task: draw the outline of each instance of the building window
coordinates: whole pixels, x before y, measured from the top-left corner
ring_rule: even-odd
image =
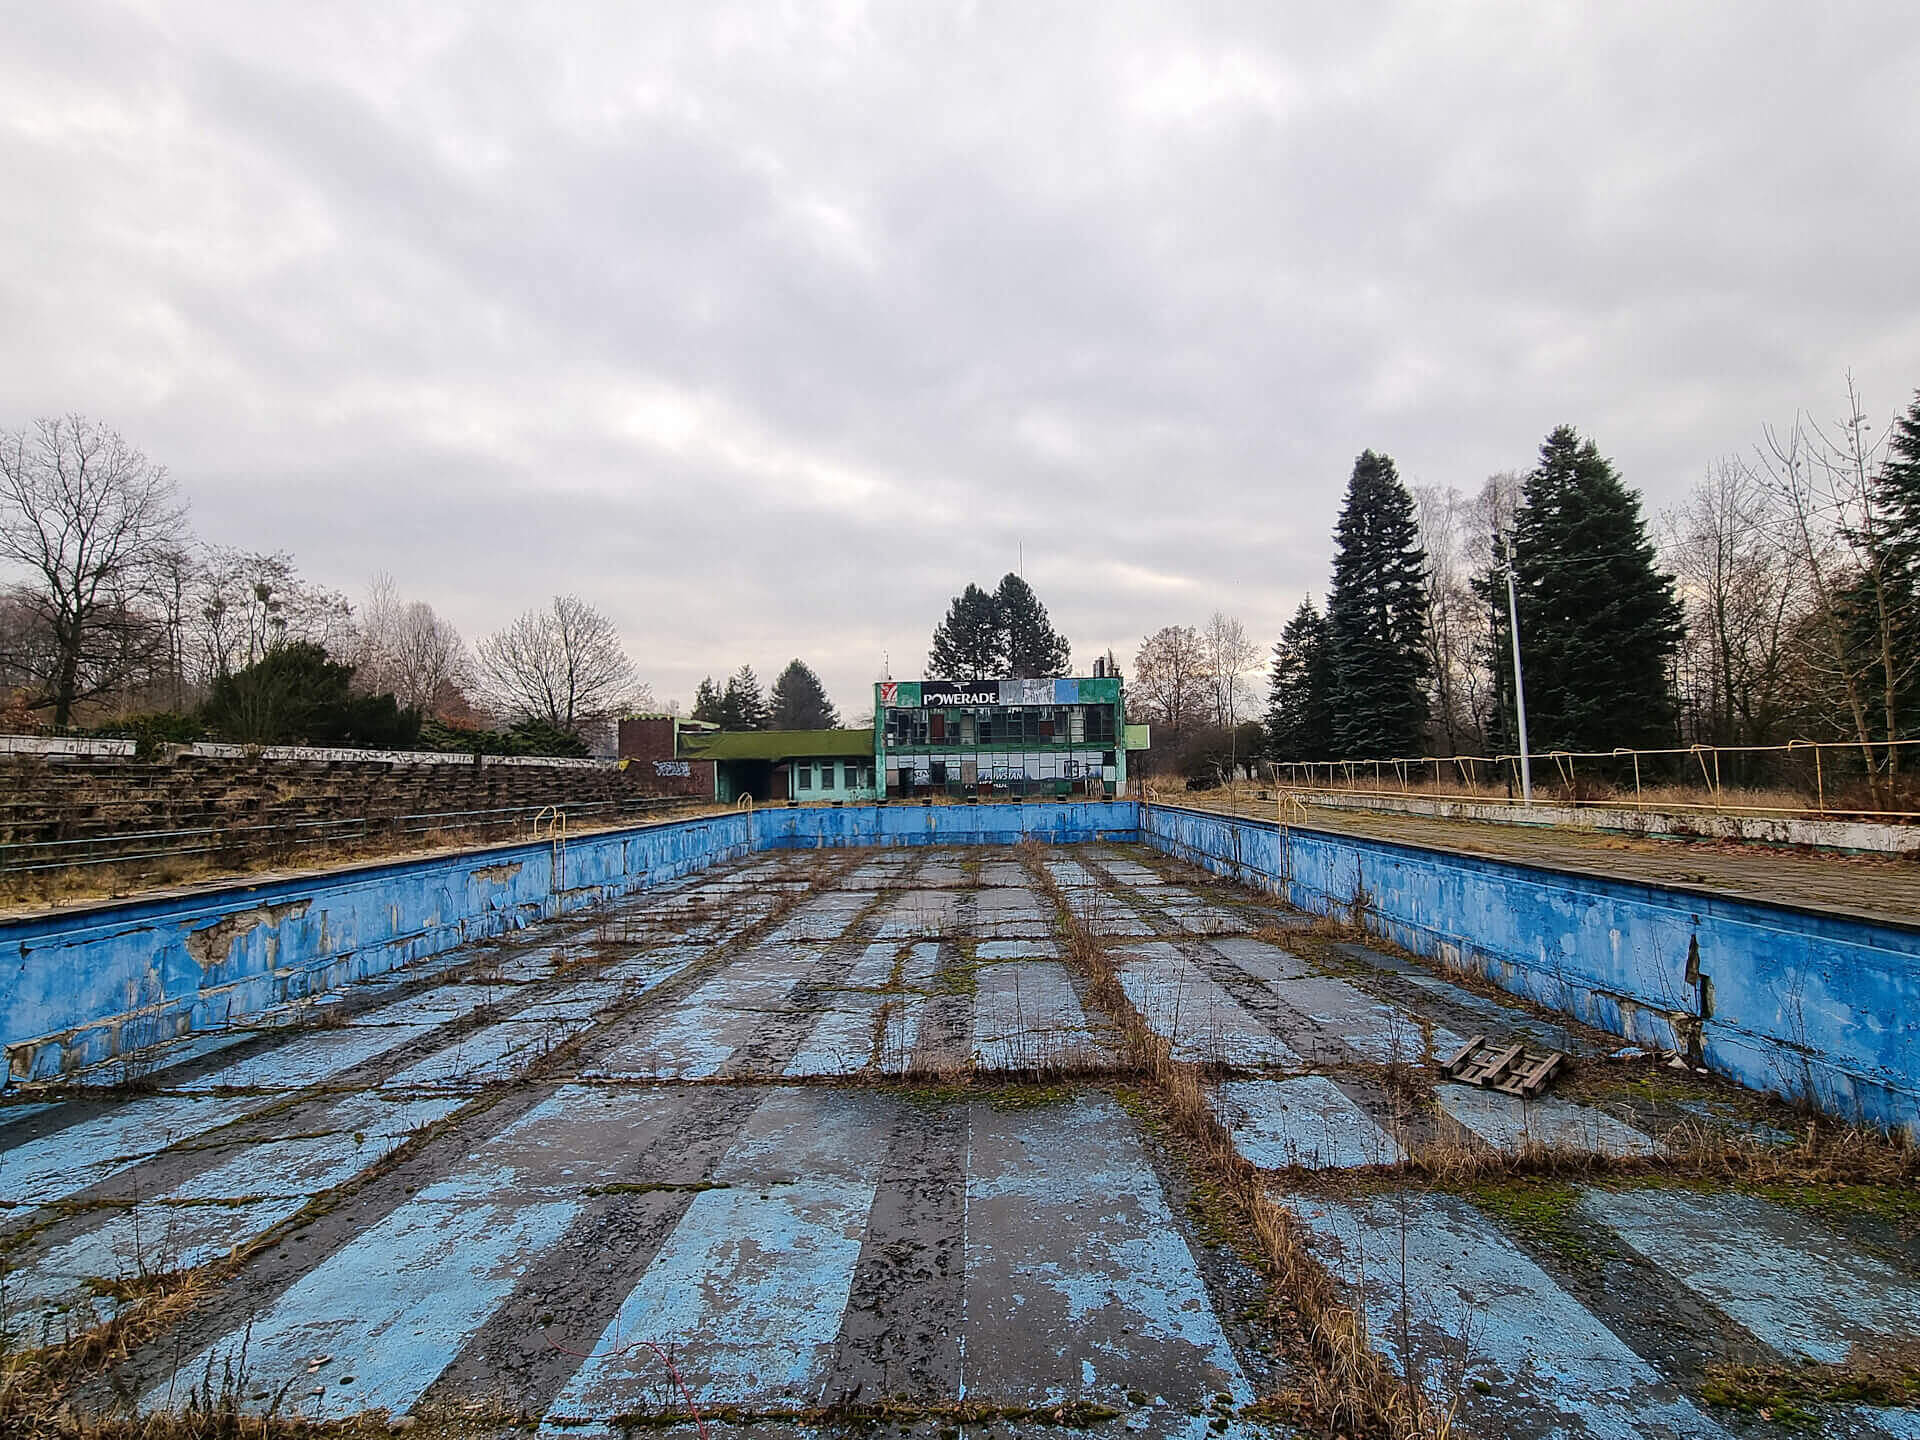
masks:
[[[798,790],[811,790],[813,786],[813,768],[811,764],[795,766],[795,772]]]

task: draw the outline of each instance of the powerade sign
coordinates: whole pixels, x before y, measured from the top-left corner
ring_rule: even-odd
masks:
[[[920,683],[921,707],[992,705],[1001,703],[1001,680],[958,681],[926,680]]]
[[[935,708],[940,707],[1070,705],[1085,703],[1113,703],[1119,700],[1118,679],[1061,677],[1054,678],[900,681],[887,681],[876,684],[876,703],[879,708]]]

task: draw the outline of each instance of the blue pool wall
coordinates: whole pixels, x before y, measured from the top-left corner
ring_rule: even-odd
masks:
[[[1144,808],[1140,838],[1155,848],[1286,900],[1301,910],[1339,917],[1387,940],[1640,1045],[1693,1052],[1717,1073],[1856,1122],[1920,1136],[1920,927],[1747,901],[1713,893],[1582,874],[1156,804]]]
[[[1313,912],[1340,916],[1379,936],[1641,1045],[1689,1049],[1719,1073],[1862,1123],[1920,1132],[1920,927],[1857,919],[1164,806],[1112,801],[991,805],[878,805],[765,809],[574,837],[560,853],[546,840],[168,896],[90,905],[0,923],[0,1029],[10,1079],[48,1079],[159,1041],[249,1021],[329,989],[759,851],[860,846],[1138,840]]]
[[[48,1080],[154,1043],[250,1021],[338,986],[385,973],[446,950],[584,908],[759,850],[872,845],[1011,843],[1029,835],[1054,843],[1137,837],[1137,807],[1130,801],[1067,804],[776,808],[575,836],[559,849],[548,841],[496,846],[430,859],[377,864],[169,896],[73,907],[44,915],[0,922],[0,1029],[8,1080]]]

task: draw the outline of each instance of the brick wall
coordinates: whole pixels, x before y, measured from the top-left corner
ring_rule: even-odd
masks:
[[[674,736],[675,722],[671,716],[622,719],[619,724],[619,756],[628,763],[626,772],[636,786],[650,794],[711,798],[715,793],[714,761],[679,759],[675,754]]]

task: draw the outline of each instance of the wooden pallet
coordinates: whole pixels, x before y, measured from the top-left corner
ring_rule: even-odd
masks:
[[[1475,1035],[1441,1067],[1449,1076],[1460,1082],[1497,1090],[1523,1098],[1531,1098],[1543,1092],[1565,1058],[1562,1052],[1542,1053],[1528,1050],[1518,1043],[1500,1050],[1487,1043],[1484,1036]]]

